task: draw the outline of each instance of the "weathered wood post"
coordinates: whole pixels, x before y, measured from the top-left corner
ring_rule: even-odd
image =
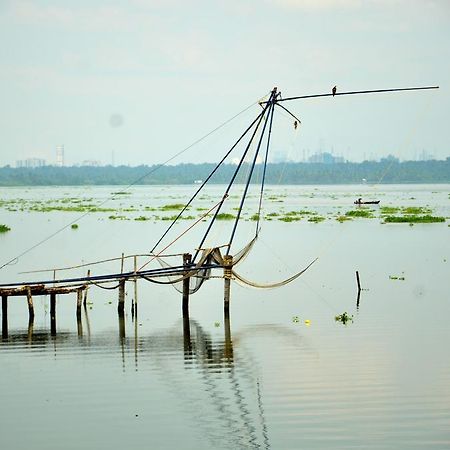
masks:
[[[232,275],[233,260],[233,256],[229,255],[225,255],[223,258],[224,262],[224,314],[229,315],[230,292],[230,288]]]
[[[137,288],[137,275],[136,277],[137,269],[137,257],[135,254],[134,259],[134,275],[135,273],[134,282],[134,297],[132,305],[132,317],[134,318],[137,313],[137,299],[138,295]]]
[[[51,331],[51,335],[54,336],[56,335],[56,293],[52,292],[50,294],[50,319]]]
[[[2,295],[2,338],[7,338],[8,336],[8,328],[7,309],[8,305],[7,303],[7,299],[8,299],[7,295]]]
[[[84,292],[83,306],[86,307],[87,303],[87,301],[89,285],[86,285],[85,294]],[[87,272],[87,277],[89,278],[91,273],[90,268]]]
[[[183,273],[184,278],[183,281],[183,290],[182,305],[182,309],[183,317],[189,315],[189,298],[190,278],[188,275],[189,271],[189,267],[191,263],[192,259],[192,255],[186,252],[183,256],[183,266],[185,267],[185,271]]]
[[[79,288],[78,290],[77,288],[77,306],[76,310],[77,320],[81,321],[81,308],[83,300],[83,288]]]
[[[29,320],[32,321],[34,320],[34,309],[32,296],[30,287],[27,287],[27,299],[29,315]]]
[[[124,315],[125,301],[125,279],[121,279],[119,282],[119,286],[118,305],[118,312],[119,316],[123,316]]]

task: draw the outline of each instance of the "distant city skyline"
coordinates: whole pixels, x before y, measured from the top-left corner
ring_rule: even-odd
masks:
[[[64,145],[64,166],[93,160],[116,165],[158,164],[178,153],[182,154],[170,163],[214,162],[224,154],[260,110],[257,102],[276,85],[284,97],[312,93],[328,93],[335,84],[338,91],[434,85],[441,89],[433,91],[323,98],[289,103],[291,109],[301,120],[301,125],[295,130],[291,118],[278,109],[274,124],[273,153],[284,151],[289,159],[301,162],[305,149],[313,153],[333,150],[333,154],[355,161],[392,155],[402,160],[417,160],[422,151],[442,160],[450,154],[447,118],[450,101],[450,2],[443,0],[378,1],[346,0],[263,0],[256,2],[167,1],[119,0],[112,4],[103,0],[81,0],[77,2],[5,0],[0,3],[0,122],[0,167],[33,157],[54,162],[56,146]],[[187,151],[181,151],[244,109],[238,117]]]

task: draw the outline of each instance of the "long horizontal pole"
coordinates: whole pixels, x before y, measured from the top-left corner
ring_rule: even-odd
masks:
[[[389,92],[408,91],[424,90],[437,89],[440,87],[438,86],[428,86],[424,87],[416,87],[402,88],[386,89],[370,90],[356,91],[340,92],[336,92],[333,96],[333,93],[319,94],[308,95],[292,97],[277,99],[276,103],[300,99],[316,98],[321,97],[337,96],[346,95],[362,94],[379,93]],[[260,102],[260,104],[264,104],[268,102]]]

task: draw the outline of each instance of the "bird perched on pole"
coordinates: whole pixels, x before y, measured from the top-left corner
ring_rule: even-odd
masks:
[[[337,86],[334,86],[332,89],[332,94],[334,98],[335,95],[337,90]]]

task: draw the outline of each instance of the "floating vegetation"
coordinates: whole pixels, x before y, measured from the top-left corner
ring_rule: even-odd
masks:
[[[220,213],[216,216],[216,220],[232,220],[236,218],[234,215],[227,213]]]
[[[353,322],[353,315],[350,315],[346,312],[342,313],[342,314],[335,316],[335,321],[338,322],[343,323],[344,325],[348,322]]]
[[[325,220],[325,217],[319,216],[313,216],[308,218],[308,222],[319,223]]]
[[[389,278],[391,280],[395,280],[404,281],[405,279],[405,277],[403,276],[398,276],[390,275]]]
[[[123,215],[111,215],[107,218],[109,219],[114,220],[127,220],[127,217]]]
[[[256,213],[254,214],[250,217],[251,222],[252,221],[258,221],[260,219],[260,215],[258,213]]]
[[[133,219],[136,221],[147,221],[152,219],[146,216],[140,216]]]
[[[159,208],[159,210],[164,211],[182,210],[185,206],[186,205],[179,203],[175,203],[177,204],[171,204],[163,205],[163,206]]]
[[[293,222],[302,220],[302,217],[289,215],[285,215],[287,216],[279,217],[278,219],[279,221],[288,222]]]
[[[0,233],[4,233],[10,231],[11,229],[11,228],[4,224],[0,224]]]
[[[354,220],[352,218],[348,216],[343,216],[341,215],[337,217],[336,216],[336,220],[340,222],[341,223],[347,221],[349,221]]]
[[[375,212],[371,209],[358,208],[360,209],[348,211],[344,214],[349,217],[368,218],[372,218],[374,217],[373,212]]]
[[[71,229],[78,229],[79,228],[78,224],[72,224],[71,227]]]
[[[279,214],[275,212],[273,212],[268,214],[267,213],[267,217],[275,217],[279,216]]]
[[[381,206],[380,209],[381,214],[395,214],[399,212],[401,208],[397,207],[385,206]]]
[[[386,223],[411,223],[409,224],[418,223],[434,223],[445,222],[446,218],[442,217],[427,215],[422,216],[416,215],[409,215],[405,216],[387,216],[383,218]]]
[[[423,207],[406,207],[401,209],[403,210],[401,212],[404,214],[413,215],[428,214],[429,214],[433,211],[429,208]]]
[[[220,327],[220,322],[216,321],[214,324],[214,325],[216,328]]]
[[[117,192],[112,192],[111,195],[131,195],[131,192],[119,191]]]
[[[300,321],[300,320],[299,316],[293,316],[292,318],[292,322],[295,323],[299,323]]]

